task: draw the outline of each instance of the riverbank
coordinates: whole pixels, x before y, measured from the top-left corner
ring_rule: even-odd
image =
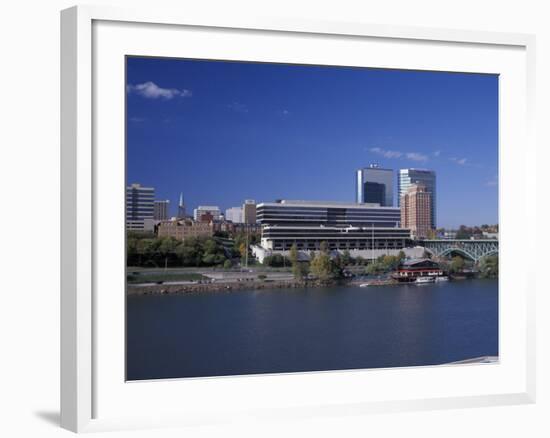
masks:
[[[127,295],[148,295],[171,294],[178,294],[202,292],[227,292],[245,290],[275,289],[282,288],[315,287],[315,283],[308,283],[306,284],[292,280],[284,281],[253,281],[233,282],[229,283],[225,282],[196,283],[176,284],[127,285]]]
[[[327,284],[313,281],[301,282],[292,279],[278,280],[265,280],[248,279],[240,281],[235,281],[185,282],[174,284],[154,284],[150,283],[144,284],[134,284],[128,283],[126,289],[128,295],[155,295],[178,294],[205,292],[225,292],[249,290],[254,290],[300,288],[314,288],[341,285],[354,286],[359,286],[363,284],[368,284],[368,286],[394,286],[403,284],[391,278],[366,279],[368,280],[348,279],[335,280]],[[449,278],[453,281],[460,281],[471,279],[461,276]]]

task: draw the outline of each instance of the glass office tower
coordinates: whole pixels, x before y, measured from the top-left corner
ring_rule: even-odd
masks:
[[[425,186],[427,192],[431,193],[431,224],[433,228],[436,228],[436,208],[437,204],[436,197],[436,176],[435,171],[423,169],[417,169],[412,168],[408,169],[400,169],[398,175],[398,206],[400,206],[401,197],[406,193],[413,184],[420,184]]]
[[[379,203],[382,207],[393,207],[393,169],[382,169],[373,163],[366,168],[356,170],[356,203]]]

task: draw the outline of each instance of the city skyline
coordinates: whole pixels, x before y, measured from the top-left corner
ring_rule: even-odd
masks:
[[[157,198],[176,201],[182,191],[189,212],[199,205],[218,205],[221,210],[242,205],[246,198],[266,203],[281,198],[352,202],[355,198],[355,171],[374,162],[393,171],[394,186],[399,168],[420,168],[437,172],[438,226],[449,228],[498,222],[498,80],[496,76],[486,75],[345,68],[143,58],[127,58],[127,109],[127,186],[135,182],[155,187]],[[395,190],[393,205],[397,206]]]

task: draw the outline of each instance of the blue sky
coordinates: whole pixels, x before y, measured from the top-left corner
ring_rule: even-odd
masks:
[[[127,182],[156,187],[157,199],[170,199],[174,215],[179,193],[183,191],[188,211],[199,205],[219,205],[222,209],[243,204],[244,198],[270,202],[277,198],[347,201],[354,201],[354,171],[373,162],[388,168],[423,168],[436,170],[438,180],[438,226],[453,227],[498,222],[498,76],[486,75],[319,66],[245,63],[131,57],[127,61]]]

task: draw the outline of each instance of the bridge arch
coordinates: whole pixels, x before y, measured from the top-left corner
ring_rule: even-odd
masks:
[[[466,258],[475,262],[477,261],[477,260],[474,255],[467,251],[462,248],[456,247],[453,247],[446,249],[438,255],[442,257],[443,257],[448,255],[452,253],[457,253],[462,255]]]
[[[497,250],[493,250],[486,253],[479,257],[477,261],[479,261],[478,262],[484,258],[489,257],[494,255],[498,255],[498,248]]]
[[[489,239],[483,240],[475,240],[458,239],[454,240],[423,240],[418,242],[419,245],[423,247],[425,251],[437,257],[441,257],[449,255],[451,253],[457,253],[470,260],[474,261],[476,263],[483,258],[498,253],[499,246],[498,244],[498,240]]]

